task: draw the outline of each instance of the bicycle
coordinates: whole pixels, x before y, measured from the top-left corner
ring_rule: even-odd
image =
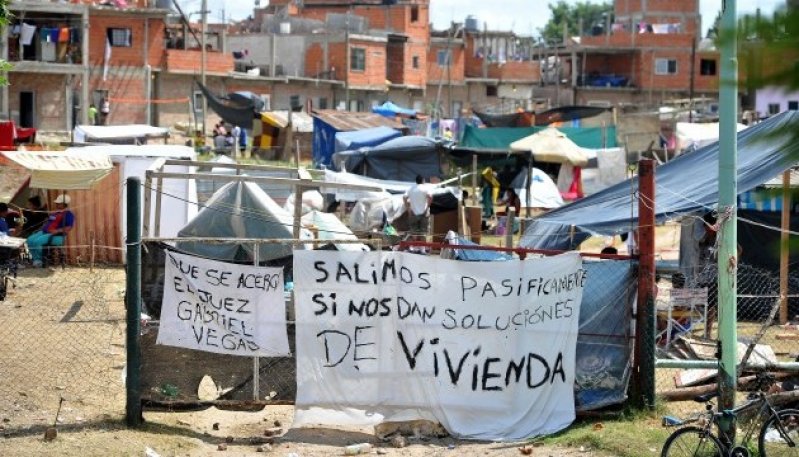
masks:
[[[694,401],[705,404],[706,411],[686,420],[682,420],[667,416],[663,418],[663,425],[669,427],[675,426],[681,427],[670,435],[663,446],[661,457],[754,457],[749,446],[759,421],[753,419],[744,432],[743,438],[738,445],[722,430],[720,436],[714,435],[713,428],[723,420],[732,420],[732,427],[737,427],[737,418],[741,412],[757,409],[757,418],[764,418],[758,436],[757,445],[758,457],[799,456],[799,410],[793,409],[776,410],[769,400],[765,392],[776,381],[773,375],[759,372],[756,377],[757,391],[749,394],[747,402],[730,410],[715,413],[712,399],[719,395],[719,391],[695,397]]]

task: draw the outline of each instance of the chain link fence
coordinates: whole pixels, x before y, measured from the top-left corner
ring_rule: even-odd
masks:
[[[656,356],[661,359],[703,360],[712,361],[717,358],[718,344],[718,298],[717,271],[714,264],[685,269],[659,281],[656,302]],[[790,362],[796,360],[799,353],[797,325],[780,325],[780,273],[741,263],[737,269],[737,327],[739,364],[748,352],[746,363],[757,367],[779,362]],[[697,405],[691,400],[694,396],[716,390],[716,369],[689,369],[657,368],[656,373],[656,387],[658,396],[666,402],[667,409],[680,413],[697,410]],[[787,315],[794,324],[799,313],[799,273],[793,273],[788,279]],[[739,390],[747,389],[753,373],[744,371],[739,378]]]
[[[79,258],[77,263],[47,268],[31,268],[23,264],[14,273],[13,268],[4,269],[7,296],[0,303],[0,318],[5,328],[0,334],[0,352],[2,359],[0,374],[0,433],[6,436],[33,431],[56,423],[64,425],[95,422],[111,416],[120,417],[124,410],[125,392],[123,379],[126,359],[125,346],[125,272],[122,266],[82,263]],[[114,257],[113,249],[95,248],[98,258]]]

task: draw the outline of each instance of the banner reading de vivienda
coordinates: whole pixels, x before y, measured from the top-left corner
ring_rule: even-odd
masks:
[[[578,253],[531,260],[483,263],[460,262],[404,253],[350,253],[330,251],[296,251],[294,261],[297,326],[297,389],[295,425],[326,424],[368,425],[384,421],[424,419],[437,421],[456,436],[480,439],[517,439],[559,431],[574,421],[574,372],[579,313],[586,276]]]
[[[166,256],[164,294],[157,343],[209,352],[247,356],[289,356],[282,268],[260,267],[233,264],[167,251]]]

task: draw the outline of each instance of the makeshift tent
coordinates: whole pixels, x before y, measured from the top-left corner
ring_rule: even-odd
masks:
[[[92,148],[83,148],[64,151],[51,152],[47,151],[8,151],[3,153],[7,158],[27,169],[31,172],[30,187],[45,189],[70,190],[81,189],[90,189],[112,171],[113,165],[109,156],[105,151]]]
[[[507,128],[476,128],[466,124],[462,139],[459,146],[463,148],[472,149],[507,150],[511,143],[542,131],[545,127]],[[576,127],[562,127],[558,129],[580,147],[592,149],[610,148],[617,146],[615,125],[603,128],[599,127],[580,128]]]
[[[341,222],[335,214],[319,212],[315,210],[310,212],[302,217],[302,224],[306,227],[313,228],[312,232],[316,232],[316,238],[320,240],[357,240],[357,238],[349,228]],[[347,251],[369,251],[368,247],[361,243],[353,243],[351,244],[335,244],[336,250]]]
[[[221,97],[216,96],[206,87],[199,82],[195,81],[206,99],[209,107],[221,117],[226,122],[233,125],[237,125],[247,129],[250,129],[257,114],[263,111],[264,103],[262,98],[254,93],[245,91],[232,93]]]
[[[690,150],[695,150],[718,141],[719,137],[719,123],[697,123],[677,122],[676,127],[677,149],[684,152]],[[739,132],[748,127],[743,124],[737,124],[737,129]]]
[[[637,223],[637,204],[634,197],[638,189],[637,178],[620,183],[595,194],[534,219],[526,230],[521,242],[521,246],[533,248],[568,249],[578,245],[592,234],[611,235],[630,231]],[[656,219],[661,222],[667,219],[704,209],[716,208],[718,196],[718,166],[719,144],[715,143],[690,154],[682,155],[656,169]],[[738,192],[742,193],[766,182],[799,161],[799,144],[790,142],[790,132],[795,131],[799,117],[798,112],[786,112],[748,128],[738,133]]]
[[[312,113],[314,117],[313,126],[313,162],[316,167],[330,167],[332,156],[336,151],[335,137],[338,132],[354,131],[383,126],[388,127],[404,132],[408,129],[395,120],[372,113],[363,113],[327,110],[317,110]]]
[[[149,139],[161,139],[166,140],[170,134],[168,128],[163,128],[140,124],[133,124],[129,125],[98,126],[92,125],[79,125],[74,128],[73,133],[73,138],[76,143],[98,143],[121,144],[146,144]]]
[[[584,151],[572,141],[564,134],[554,127],[550,127],[534,134],[511,143],[510,148],[512,152],[532,152],[534,161],[558,163],[565,163],[581,167],[587,165],[588,158]]]
[[[527,180],[527,169],[522,170],[512,182],[511,187],[513,187],[520,199],[520,204],[522,208],[554,209],[562,206],[564,202],[558,188],[551,178],[541,170],[537,168],[533,168],[532,183],[530,190],[530,201],[528,204],[527,197],[528,193],[525,184]]]
[[[439,152],[439,144],[434,140],[424,137],[411,136],[397,138],[386,142],[374,147],[338,152],[333,157],[335,168],[378,179],[389,179],[412,182],[417,176],[421,176],[427,180],[432,177],[440,177],[441,171]]]
[[[390,101],[387,101],[381,105],[372,108],[372,112],[386,117],[391,117],[391,118],[399,116],[408,117],[415,117],[417,113],[416,110],[412,109],[403,108],[395,104]]]
[[[354,184],[373,187],[382,188],[383,192],[337,188],[327,190],[323,185],[320,192],[333,194],[336,201],[354,202],[363,199],[384,198],[391,194],[403,194],[416,183],[413,182],[376,179],[350,173],[325,170],[324,181],[332,183]],[[456,208],[459,195],[457,188],[442,185],[426,184],[433,195],[433,202],[430,211],[435,214],[439,209],[445,211]]]
[[[497,115],[493,114],[483,113],[476,111],[473,113],[488,127],[525,127],[533,125],[540,126],[545,126],[557,122],[563,122],[592,117],[596,116],[613,108],[582,106],[566,106],[551,109],[540,113],[524,112]]]
[[[275,202],[257,185],[247,182],[232,182],[225,185],[210,198],[204,207],[193,220],[180,230],[178,236],[182,238],[196,237],[233,238],[293,239],[293,217]],[[193,241],[181,241],[177,243],[178,249],[198,255],[215,259],[234,262],[253,260],[254,247],[252,243],[236,243],[216,244]],[[260,244],[258,258],[260,262],[291,256],[292,244]],[[301,233],[301,239],[309,239],[313,236],[304,228]]]
[[[335,152],[353,150],[361,148],[377,146],[387,141],[401,136],[401,132],[389,127],[383,126],[372,128],[354,131],[336,133],[335,138]]]
[[[289,111],[271,111],[258,113],[253,124],[252,144],[253,152],[267,151],[283,147],[287,141],[300,141],[300,151],[311,151],[311,135],[313,131],[313,118],[305,112],[291,112],[290,120],[292,128],[290,136],[287,129],[289,122]],[[292,149],[295,144],[290,144]]]

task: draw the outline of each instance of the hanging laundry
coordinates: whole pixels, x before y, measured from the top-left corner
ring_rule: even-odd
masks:
[[[652,26],[652,30],[654,34],[666,34],[670,33],[669,30],[670,24],[653,24]]]
[[[80,43],[81,33],[81,29],[77,27],[74,27],[70,29],[70,43],[73,44],[78,44]]]
[[[70,29],[65,27],[66,28],[61,28],[59,29],[58,40],[59,43],[65,43],[69,42],[70,36]]]
[[[18,24],[14,24],[10,29],[10,35],[12,36],[16,36],[20,34],[21,32],[21,26]]]
[[[55,62],[57,59],[57,44],[54,42],[43,41],[41,44],[41,50],[40,50],[42,62]]]
[[[621,32],[625,30],[626,29],[625,24],[621,23],[613,23],[612,26],[611,30],[614,32]]]
[[[248,56],[248,50],[244,49],[246,50],[240,51],[233,51],[233,57],[236,59],[240,59],[244,58]]]
[[[36,27],[25,23],[23,23],[21,27],[21,41],[20,39],[22,45],[26,46],[31,44],[36,31]]]

